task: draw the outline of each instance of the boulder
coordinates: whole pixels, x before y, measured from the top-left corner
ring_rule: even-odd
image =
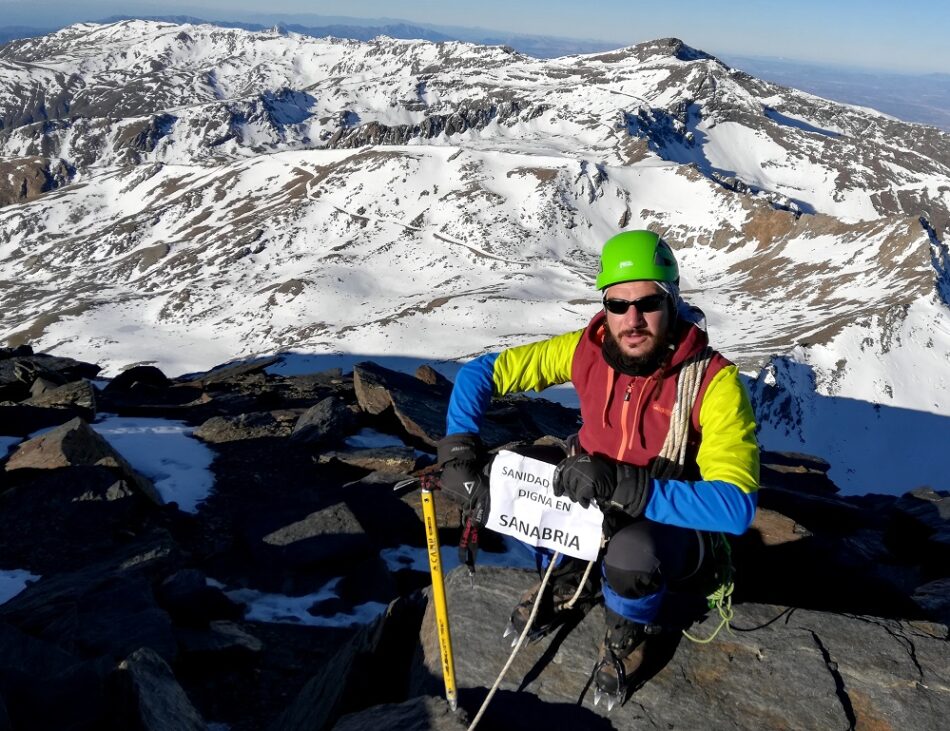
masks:
[[[73,570],[90,562],[102,560],[145,528],[156,512],[154,505],[111,469],[96,465],[46,470],[19,470],[8,475],[14,485],[0,496],[0,555],[6,561],[44,575],[54,572]]]
[[[891,522],[888,528],[888,540],[895,553],[903,557],[918,557],[936,577],[950,576],[950,494],[936,491],[930,488],[920,488],[904,495],[891,506]]]
[[[19,357],[32,356],[34,352],[31,346],[26,344],[13,347],[0,347],[0,360]]]
[[[274,357],[264,358],[236,364],[219,366],[206,373],[190,379],[191,383],[201,385],[205,387],[218,385],[237,380],[251,375],[262,374],[269,367],[281,362],[281,357]]]
[[[433,386],[446,395],[450,394],[453,386],[451,381],[429,365],[423,364],[418,367],[415,372],[415,378],[429,386]]]
[[[382,367],[372,362],[363,362],[354,366],[353,379],[357,400],[363,411],[374,416],[385,416],[391,413],[409,436],[417,442],[434,447],[445,431],[445,422],[450,392],[439,380],[433,385],[414,377]],[[541,436],[530,422],[526,424],[518,408],[510,402],[493,402],[479,433],[487,446],[496,446],[514,441]],[[576,423],[576,411],[571,420]]]
[[[660,636],[655,645],[657,662],[648,667],[651,676],[624,706],[612,710],[609,727],[619,731],[646,727],[732,729],[791,728],[943,728],[950,708],[950,668],[946,661],[946,642],[930,628],[896,620],[836,614],[746,603],[735,607],[734,632],[724,631],[709,645],[693,644],[674,634]],[[485,717],[486,728],[515,729],[531,708],[531,696],[559,705],[563,725],[590,728],[606,727],[593,704],[590,679],[604,630],[603,607],[597,606],[574,626],[554,633],[536,643],[523,645]],[[535,578],[533,572],[483,568],[473,590],[464,569],[452,571],[445,582],[450,609],[456,673],[462,707],[473,715],[506,661],[510,649],[500,639],[512,607]],[[425,663],[416,672],[417,687],[432,688],[442,676],[432,605],[424,616],[420,638]],[[709,637],[719,620],[712,615],[689,630],[695,637]]]
[[[361,627],[342,646],[319,667],[297,696],[270,727],[270,731],[308,731],[325,728],[345,709],[346,696],[350,686],[360,681],[361,658],[374,652],[378,646],[385,618]]]
[[[204,422],[194,432],[194,436],[210,443],[220,443],[260,438],[286,437],[290,435],[299,416],[299,412],[295,410],[280,410],[279,411],[248,413],[235,416],[216,416]]]
[[[94,465],[112,468],[145,496],[159,506],[164,502],[151,481],[136,472],[121,455],[113,449],[109,443],[80,418],[76,418],[49,432],[21,444],[9,458],[5,468],[9,472],[21,469],[54,469],[71,466]]]
[[[94,418],[96,413],[96,394],[94,386],[87,380],[82,379],[61,386],[44,389],[21,403],[26,405],[44,408],[70,408],[78,410],[88,419]]]
[[[172,384],[161,370],[154,366],[148,365],[138,365],[124,370],[105,386],[104,391],[107,395],[155,393],[166,389]]]
[[[945,578],[926,583],[916,588],[911,598],[931,619],[950,627],[950,578]]]
[[[204,573],[196,569],[184,569],[173,574],[164,580],[157,589],[158,602],[177,624],[189,627],[208,627],[214,620],[237,619],[243,616],[243,608],[234,602],[220,589],[207,583],[207,579]]]
[[[182,628],[176,629],[176,636],[183,659],[189,662],[205,665],[225,665],[229,663],[251,660],[263,651],[265,645],[258,638],[250,634],[232,621],[217,620],[210,623],[206,629]]]
[[[832,496],[840,490],[828,476],[831,465],[826,461],[816,456],[791,452],[778,452],[763,450],[760,453],[760,483],[762,487],[784,488],[795,492],[824,496]]]
[[[771,546],[798,541],[813,534],[794,520],[776,511],[759,507],[749,530],[757,532],[763,545]]]
[[[18,383],[26,387],[26,393],[37,378],[43,378],[52,383],[60,385],[82,379],[94,379],[101,369],[98,365],[78,361],[70,358],[58,357],[46,354],[32,355],[0,359],[0,388]],[[0,400],[6,398],[0,395]]]
[[[78,417],[88,416],[88,412],[78,409],[69,407],[61,408],[44,408],[20,404],[4,403],[0,405],[0,434],[14,436],[25,437],[40,430],[61,425]]]
[[[378,448],[351,449],[344,451],[329,451],[321,453],[318,458],[321,463],[330,462],[336,460],[352,466],[376,472],[404,474],[411,472],[416,468],[418,460],[414,449],[407,447],[382,447]]]
[[[169,665],[155,652],[146,646],[133,652],[121,662],[111,679],[111,688],[115,710],[116,728],[138,729],[142,731],[165,731],[172,728],[178,731],[206,731],[207,726],[177,681]]]
[[[273,553],[281,562],[295,566],[311,566],[320,564],[352,562],[373,553],[373,544],[350,508],[341,502],[313,512],[269,532],[261,538],[266,554]]]
[[[356,425],[357,417],[353,410],[341,399],[337,397],[327,397],[302,414],[293,429],[291,439],[294,443],[311,446],[316,446],[342,442],[352,431]]]
[[[147,646],[169,659],[175,658],[176,645],[168,615],[157,604],[152,589],[153,575],[157,572],[166,573],[179,560],[176,547],[167,534],[157,531],[151,535],[112,553],[107,560],[72,571],[45,576],[0,607],[0,618],[27,633],[56,645],[67,652],[83,658],[106,656],[117,662],[138,647]]]
[[[0,620],[0,699],[5,699],[8,728],[42,731],[58,731],[62,729],[103,729],[106,707],[102,685],[111,663],[96,661],[85,661],[45,641],[31,636]],[[2,729],[4,713],[0,712],[0,729]]]
[[[31,398],[33,398],[59,387],[61,384],[49,380],[41,377],[35,379],[30,389]]]
[[[444,434],[448,399],[447,393],[416,378],[383,367],[371,362],[364,362],[354,366],[353,375],[355,391],[359,405],[367,413],[376,416],[391,410],[408,434],[433,447]]]
[[[457,713],[452,711],[445,699],[426,696],[420,696],[398,704],[388,704],[378,705],[359,712],[345,715],[332,727],[334,731],[376,731],[380,729],[398,729],[402,731],[465,731],[467,724],[463,722]]]

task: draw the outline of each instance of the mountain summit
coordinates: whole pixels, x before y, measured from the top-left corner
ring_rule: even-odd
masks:
[[[583,325],[598,307],[593,281],[599,244],[622,227],[650,227],[662,231],[678,249],[686,298],[705,309],[715,344],[760,379],[753,384],[764,435],[788,449],[817,439],[814,424],[853,439],[854,408],[840,416],[841,399],[892,408],[867,411],[883,439],[901,418],[934,417],[937,435],[947,436],[950,278],[946,238],[950,222],[950,135],[757,80],[674,38],[609,52],[539,61],[500,47],[378,38],[366,43],[185,24],[124,20],[110,25],[83,24],[0,47],[0,277],[4,292],[0,331],[6,340],[93,358],[113,372],[133,360],[154,362],[171,371],[196,370],[232,357],[284,350],[453,360]],[[940,478],[926,469],[906,478],[925,483]]]

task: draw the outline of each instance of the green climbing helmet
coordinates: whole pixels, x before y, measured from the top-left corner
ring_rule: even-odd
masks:
[[[617,283],[645,280],[678,283],[679,279],[678,267],[671,248],[658,234],[645,230],[634,230],[620,233],[609,239],[604,245],[600,260],[600,268],[596,281],[597,290],[602,290]]]

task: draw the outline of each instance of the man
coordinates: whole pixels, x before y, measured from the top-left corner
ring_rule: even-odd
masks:
[[[446,437],[437,446],[444,490],[459,499],[467,510],[483,508],[488,487],[480,469],[485,460],[477,431],[492,396],[572,381],[578,394],[583,425],[578,434],[581,452],[559,462],[552,489],[585,506],[595,501],[605,513],[604,531],[608,541],[601,570],[607,629],[595,676],[597,695],[608,694],[608,705],[623,701],[643,661],[646,637],[653,631],[668,587],[698,571],[705,551],[704,532],[744,533],[754,517],[759,471],[759,456],[752,408],[735,366],[709,347],[700,312],[679,298],[679,271],[670,246],[653,231],[622,232],[604,244],[596,285],[603,295],[603,308],[584,329],[474,359],[460,370],[450,401]],[[584,563],[569,558],[555,568],[546,596],[542,596],[537,623],[541,632],[554,627],[576,591],[590,599],[596,588],[580,586]],[[515,629],[522,630],[538,591],[533,589],[511,615]]]

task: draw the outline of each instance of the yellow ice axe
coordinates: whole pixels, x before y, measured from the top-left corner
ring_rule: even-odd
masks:
[[[426,535],[435,611],[443,674],[446,691],[446,698],[452,710],[457,711],[457,693],[456,689],[454,663],[442,570],[435,508],[432,491],[431,482],[425,478],[421,480],[421,496]]]

